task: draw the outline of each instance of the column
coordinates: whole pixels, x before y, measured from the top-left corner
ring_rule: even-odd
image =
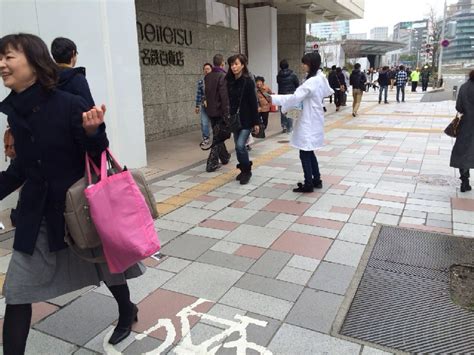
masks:
[[[297,74],[300,79],[303,78],[304,74],[302,70],[301,59],[305,52],[306,38],[305,32],[306,20],[306,15],[300,14],[295,15],[278,15],[277,23],[278,25],[278,61],[284,59],[288,60],[290,68]]]

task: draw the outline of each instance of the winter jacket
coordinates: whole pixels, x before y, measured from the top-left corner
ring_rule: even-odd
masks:
[[[259,111],[262,112],[269,112],[271,108],[271,103],[270,98],[265,97],[264,93],[267,94],[272,94],[271,90],[268,86],[264,85],[261,87],[263,88],[257,89],[257,94]]]
[[[422,81],[429,81],[430,73],[428,70],[425,70],[421,72],[421,77]]]
[[[411,81],[414,82],[418,82],[420,78],[420,72],[417,70],[413,71],[410,75]]]
[[[11,92],[0,105],[0,112],[6,114],[15,140],[16,158],[12,160],[6,171],[0,173],[0,199],[4,198],[23,185],[20,196],[13,249],[32,255],[34,250],[39,229],[43,218],[46,220],[50,252],[57,251],[67,247],[64,241],[65,227],[64,214],[66,193],[70,186],[84,176],[85,162],[85,152],[87,151],[94,157],[98,156],[108,145],[104,124],[100,126],[95,136],[87,137],[82,125],[82,113],[90,109],[90,105],[81,97],[56,89],[45,91],[39,84],[35,84],[21,93]]]
[[[389,84],[389,71],[383,71],[379,74],[378,81],[380,87],[388,86]]]
[[[350,77],[350,84],[353,88],[354,89],[358,89],[365,90],[365,85],[367,81],[367,77],[366,77],[365,73],[361,72],[360,69],[354,69],[351,74]]]
[[[281,70],[280,70],[277,76],[278,90],[278,94],[293,94],[298,87],[299,86],[299,82],[298,78],[291,69],[283,69]]]
[[[226,77],[226,73],[222,68],[214,67],[211,73],[207,74],[204,79],[205,85],[205,93],[207,104],[206,111],[209,117],[215,118],[227,116],[229,113],[229,97],[227,89]]]
[[[94,101],[92,97],[88,83],[85,76],[86,75],[86,71],[84,67],[71,68],[61,67],[59,75],[58,89],[80,96],[86,101],[90,108],[94,107]]]
[[[335,71],[331,71],[328,77],[328,81],[330,86],[333,90],[340,90],[341,85],[344,85],[345,87],[345,79],[343,73],[338,73]]]
[[[260,123],[256,93],[256,89],[254,81],[249,76],[242,76],[236,80],[231,75],[227,80],[227,87],[229,95],[230,114],[236,114],[240,106],[240,115],[241,125],[243,129],[250,129],[254,126]]]
[[[470,169],[474,168],[474,81],[470,80],[460,87],[460,88],[456,104],[456,109],[458,112],[463,114],[459,127],[459,132],[454,145],[451,156],[450,165],[452,167],[466,169]]]

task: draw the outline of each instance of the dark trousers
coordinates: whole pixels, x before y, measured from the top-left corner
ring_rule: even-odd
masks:
[[[417,81],[412,81],[412,92],[416,92],[417,87],[418,83]]]
[[[300,150],[299,154],[303,169],[304,175],[304,182],[305,184],[313,186],[313,180],[317,181],[321,178],[320,176],[319,165],[315,155],[314,151],[306,151]]]
[[[212,147],[207,162],[206,171],[212,171],[218,168],[220,159],[223,164],[227,164],[230,158],[230,155],[227,150],[224,142]],[[213,131],[215,127],[222,118],[220,117],[210,117],[211,124]]]
[[[334,89],[334,102],[336,106],[336,107],[340,107],[342,104],[342,96],[343,92],[339,89],[340,90]]]
[[[268,125],[269,112],[260,112],[260,117],[261,121],[263,124],[265,128],[266,129]]]
[[[427,91],[429,80],[422,80],[422,90],[423,92]]]
[[[384,91],[384,102],[387,102],[388,86],[380,86],[379,97],[379,104],[382,100],[382,95]]]
[[[402,86],[397,86],[397,92],[396,96],[397,102],[400,102],[400,91],[402,94],[402,100],[404,103],[405,99],[405,87],[404,85]]]

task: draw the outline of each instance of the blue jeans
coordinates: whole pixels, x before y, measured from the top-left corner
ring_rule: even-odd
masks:
[[[319,165],[315,155],[314,151],[306,151],[300,150],[299,154],[303,169],[304,175],[304,180],[305,184],[313,186],[313,180],[320,180],[321,176],[320,177]]]
[[[281,125],[282,129],[286,129],[289,133],[290,132],[292,131],[293,123],[293,119],[288,117],[287,116],[287,115],[282,112],[280,108],[281,117]]]
[[[398,103],[400,100],[399,95],[400,97],[400,90],[402,93],[402,101],[405,101],[405,85],[401,86],[397,86],[397,91],[396,98]]]
[[[380,86],[379,97],[379,102],[381,102],[382,98],[382,93],[384,90],[384,102],[387,102],[388,86]]]
[[[209,138],[210,136],[209,118],[207,114],[206,110],[202,105],[200,111],[201,126],[202,138],[205,139]]]
[[[249,137],[250,133],[250,129],[241,129],[240,131],[233,134],[234,138],[235,146],[236,153],[238,162],[242,165],[246,166],[250,164],[249,156],[248,152],[246,148],[246,143]]]

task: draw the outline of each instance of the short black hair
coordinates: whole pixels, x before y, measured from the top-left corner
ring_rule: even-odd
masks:
[[[333,71],[337,69],[336,65],[334,65],[331,67],[331,71],[332,69]]]
[[[288,61],[285,59],[284,59],[280,61],[280,69],[285,70],[283,69],[288,69],[289,67]]]
[[[341,67],[337,67],[336,70],[337,73],[341,73],[342,72],[342,68]]]
[[[360,63],[356,63],[354,66],[354,69],[360,69],[361,67]]]
[[[207,66],[211,67],[212,69],[213,65],[209,63],[205,63],[203,66],[203,69]]]
[[[222,54],[216,54],[213,58],[213,65],[216,67],[220,67],[224,62],[224,58]]]
[[[401,71],[405,70],[405,69],[404,65],[400,65],[399,70],[403,70]]]
[[[54,39],[51,45],[51,52],[54,59],[58,64],[70,64],[73,57],[78,53],[76,44],[71,40],[67,38],[61,37],[57,37],[59,38]]]
[[[256,76],[255,79],[256,82],[259,81],[265,82],[265,80],[263,76]]]

